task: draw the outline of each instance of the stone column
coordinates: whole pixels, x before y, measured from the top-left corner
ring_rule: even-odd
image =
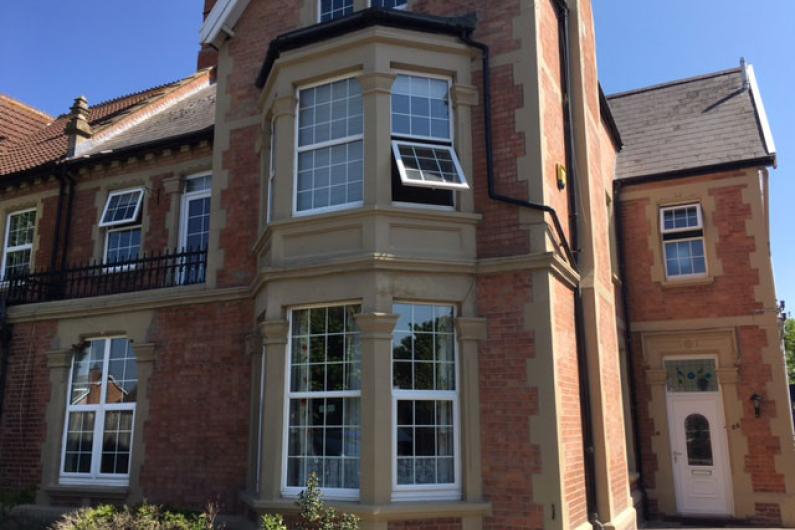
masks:
[[[457,193],[457,203],[459,211],[470,212],[474,210],[474,192],[475,184],[474,180],[475,174],[470,154],[473,149],[472,126],[472,108],[480,103],[478,92],[474,86],[454,84],[452,88],[452,111],[455,118],[453,122],[454,128],[455,147],[458,152],[463,171],[469,181],[470,191]]]
[[[362,74],[358,78],[362,88],[363,97],[364,123],[365,136],[364,141],[364,151],[367,155],[364,164],[364,204],[370,206],[377,204],[382,205],[391,205],[391,133],[390,129],[391,119],[391,89],[396,75],[376,72]]]
[[[456,329],[459,346],[460,379],[459,384],[460,399],[461,443],[462,499],[468,502],[482,502],[481,448],[479,382],[479,343],[487,338],[487,328],[486,319],[458,317],[456,321]],[[482,515],[462,518],[462,530],[480,530],[482,526]]]
[[[385,313],[367,313],[356,315],[356,322],[361,334],[362,375],[361,408],[362,431],[361,440],[360,485],[360,502],[365,505],[381,505],[391,502],[392,472],[392,446],[391,349],[392,333],[398,319],[397,315]]]
[[[285,396],[285,386],[289,378],[286,373],[286,357],[289,325],[286,320],[267,320],[259,324],[260,332],[263,339],[265,366],[264,406],[261,419],[263,428],[260,450],[261,456],[260,489],[259,499],[278,499],[281,494],[283,447],[283,431],[285,427],[284,402]]]
[[[272,116],[276,138],[276,160],[273,186],[271,190],[274,195],[272,221],[287,219],[292,217],[293,204],[294,168],[295,161],[294,156],[297,100],[294,95],[277,98],[272,105]]]

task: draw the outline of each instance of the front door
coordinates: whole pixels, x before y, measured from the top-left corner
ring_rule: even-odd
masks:
[[[706,369],[700,369],[695,376],[689,370],[685,377],[694,377],[697,383],[681,386],[671,385],[669,376],[668,406],[673,468],[678,512],[683,515],[731,516],[733,511],[731,476],[728,454],[726,423],[717,381],[697,380],[706,373],[713,374],[708,378],[714,378],[714,360],[711,364],[700,363]],[[694,361],[688,361],[691,367]]]

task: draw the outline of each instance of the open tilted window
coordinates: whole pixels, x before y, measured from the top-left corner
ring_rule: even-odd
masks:
[[[402,183],[409,186],[418,186],[442,189],[468,189],[469,186],[465,178],[456,154],[453,148],[448,146],[398,141],[392,141],[393,152]]]
[[[391,99],[392,143],[394,161],[392,189],[394,202],[415,203],[449,207],[454,205],[454,191],[469,189],[469,185],[462,169],[453,144],[453,134],[449,79],[399,74],[393,83]]]
[[[116,191],[110,193],[106,202],[100,222],[99,226],[104,227],[116,226],[135,222],[138,218],[142,206],[144,191],[142,188],[137,188],[128,190]]]

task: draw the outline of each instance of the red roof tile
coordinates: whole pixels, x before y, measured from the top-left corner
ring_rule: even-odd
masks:
[[[0,94],[0,154],[5,146],[19,141],[24,138],[45,127],[52,122],[54,118],[36,109],[10,97]]]
[[[28,170],[65,158],[67,154],[68,140],[64,131],[69,119],[69,114],[58,117],[47,126],[36,129],[30,134],[13,141],[5,142],[0,152],[0,176],[8,175]],[[95,132],[109,126],[122,117],[165,93],[183,81],[179,81],[103,102],[90,108],[90,123]]]

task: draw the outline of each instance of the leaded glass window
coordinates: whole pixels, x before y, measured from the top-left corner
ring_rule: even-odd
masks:
[[[673,360],[665,361],[665,366],[667,374],[667,387],[669,392],[714,392],[718,390],[718,384],[716,372],[716,364],[714,359],[684,359],[682,360]]]

